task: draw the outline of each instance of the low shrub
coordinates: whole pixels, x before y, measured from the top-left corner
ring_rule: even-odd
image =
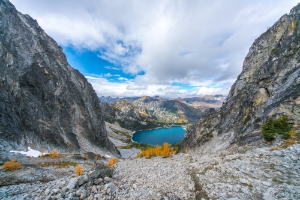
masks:
[[[112,159],[108,160],[107,165],[108,167],[113,168],[115,167],[113,166],[117,163],[118,159],[116,158],[110,158]]]
[[[159,156],[165,157],[170,157],[175,151],[176,153],[176,147],[174,148],[170,147],[172,146],[166,142],[162,145],[164,146],[158,146],[149,148],[142,151],[143,152],[138,153],[136,157],[139,158],[143,157],[150,158],[154,156],[158,157]],[[178,146],[177,148],[177,153],[178,151]]]
[[[283,135],[282,133],[282,138],[286,140],[290,138],[291,137],[289,133],[284,133]]]
[[[83,170],[80,164],[78,164],[75,169],[75,174],[78,176],[82,175],[83,171]]]
[[[61,158],[62,157],[60,153],[59,153],[55,150],[51,152],[50,151],[49,156],[52,158]]]
[[[283,138],[283,139],[287,139],[290,137],[289,132],[291,131],[292,127],[292,125],[288,123],[288,119],[285,115],[277,119],[271,118],[269,118],[267,122],[262,125],[262,132],[265,139],[265,140],[270,141],[274,139],[277,134],[281,134]]]
[[[291,139],[289,139],[285,141],[287,142],[285,143],[291,144],[295,144],[295,140]]]
[[[11,160],[4,163],[2,167],[2,170],[6,170],[11,171],[23,168],[23,167],[21,163],[16,161],[13,159],[11,159]]]
[[[186,154],[190,153],[189,152],[189,150],[187,146],[185,150]]]
[[[249,114],[247,114],[244,118],[244,122],[242,123],[246,124],[251,118]]]

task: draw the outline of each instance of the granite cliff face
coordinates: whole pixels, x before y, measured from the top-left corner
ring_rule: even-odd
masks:
[[[135,107],[131,104],[125,100],[119,100],[119,101],[111,103],[101,103],[105,121],[114,124],[112,123],[117,123],[123,128],[125,128],[131,130],[138,130],[155,128],[159,126],[154,118],[149,117],[146,113],[147,113],[147,111],[143,109],[139,109]]]
[[[60,151],[82,151],[105,152],[109,151],[114,154],[118,154],[118,150],[114,146],[107,137],[106,131],[99,100],[91,85],[87,81],[83,75],[69,65],[61,47],[40,28],[36,20],[33,20],[30,16],[19,13],[11,3],[7,0],[0,0],[0,7],[0,122],[0,147],[5,149],[18,148],[22,148],[29,146],[44,150],[56,149]]]
[[[284,115],[288,116],[289,122],[294,124],[294,130],[299,133],[300,115],[300,55],[299,51],[300,47],[300,3],[292,9],[290,13],[283,16],[270,28],[258,38],[255,41],[251,47],[243,65],[243,69],[230,91],[226,101],[218,112],[210,112],[207,117],[201,119],[196,122],[194,127],[189,130],[181,144],[182,149],[187,147],[192,148],[200,146],[199,149],[203,152],[212,152],[224,149],[233,144],[242,145],[251,144],[263,141],[263,137],[261,131],[261,125],[270,117],[276,117]]]

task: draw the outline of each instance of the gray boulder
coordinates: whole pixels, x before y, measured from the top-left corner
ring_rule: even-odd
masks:
[[[93,170],[91,174],[90,173],[89,177],[95,179],[101,178],[104,179],[106,177],[112,177],[114,169],[113,171],[113,169],[108,167],[105,165],[97,165]]]

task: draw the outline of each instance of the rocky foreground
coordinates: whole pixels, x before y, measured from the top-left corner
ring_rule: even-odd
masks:
[[[73,167],[63,169],[65,176],[57,175],[57,171],[54,167],[50,168],[56,173],[56,179],[48,182],[35,182],[28,184],[23,184],[6,186],[0,187],[0,199],[94,199],[204,199],[300,199],[300,144],[296,144],[285,148],[282,146],[255,148],[250,147],[238,148],[234,148],[221,154],[203,155],[193,152],[186,154],[181,153],[168,158],[157,158],[147,159],[143,158],[133,159],[120,159],[113,172],[103,165],[89,163],[83,164],[84,172],[82,176],[75,176]]]

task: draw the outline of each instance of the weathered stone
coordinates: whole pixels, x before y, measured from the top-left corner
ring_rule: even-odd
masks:
[[[104,179],[101,178],[97,179],[95,182],[94,180],[94,184],[98,185],[99,184],[103,182],[103,180]]]
[[[2,171],[1,174],[0,185],[4,186],[5,185],[10,185],[14,184],[27,183],[32,182],[41,181],[45,182],[54,180],[56,177],[52,171],[48,169],[38,168],[40,167],[31,168],[28,167],[13,171]]]
[[[82,193],[80,196],[80,200],[82,200],[86,198],[86,195]]]
[[[87,182],[89,180],[87,175],[84,175],[80,177],[78,181],[78,185],[80,186]]]
[[[91,190],[91,192],[95,193],[96,194],[97,193],[97,189],[95,185],[94,185]]]
[[[113,171],[114,170],[104,165],[97,165],[94,169],[92,173],[89,176],[94,179],[100,178],[111,177],[112,177]]]
[[[65,187],[68,188],[70,190],[74,188],[75,188],[75,187],[78,182],[78,178],[71,178],[67,186]]]
[[[104,177],[104,181],[109,182],[112,180],[112,179],[108,177]]]

